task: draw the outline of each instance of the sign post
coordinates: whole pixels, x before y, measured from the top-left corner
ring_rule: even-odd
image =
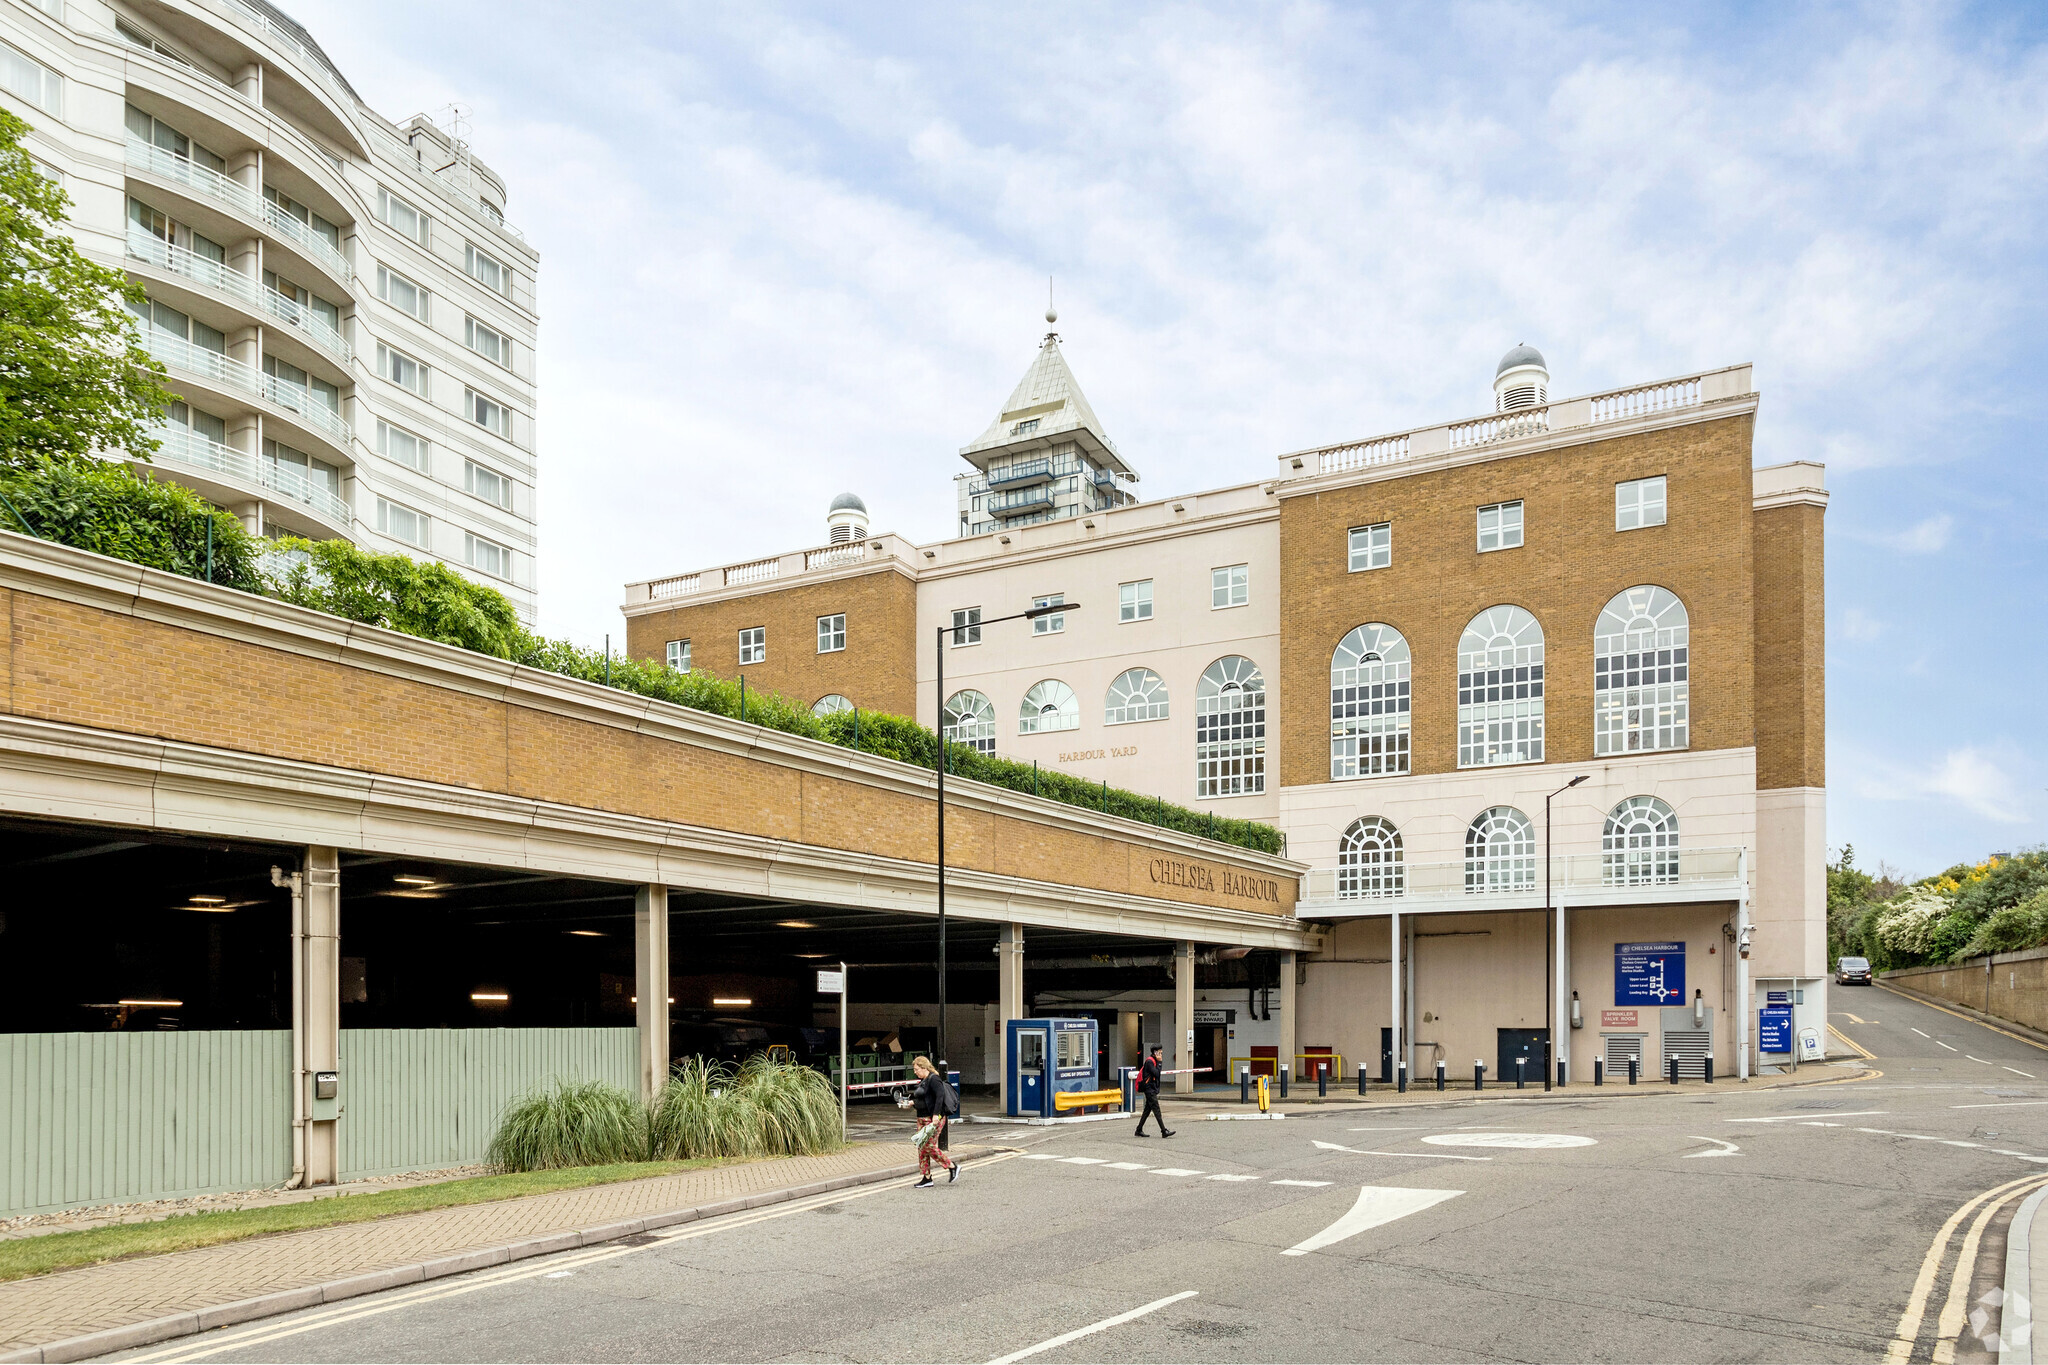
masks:
[[[817,973],[817,991],[821,994],[838,993],[840,1001],[840,1090],[843,1143],[847,1136],[849,1070],[847,1012],[848,1006],[846,986],[847,966],[842,960],[836,972],[820,969]]]

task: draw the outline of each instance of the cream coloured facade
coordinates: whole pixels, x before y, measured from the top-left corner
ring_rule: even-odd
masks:
[[[307,31],[265,0],[46,0],[0,9],[0,105],[31,123],[28,150],[72,197],[71,230],[87,256],[125,271],[150,294],[141,329],[179,401],[167,414],[154,469],[237,513],[256,532],[349,540],[441,561],[506,593],[528,621],[534,616],[536,252],[505,219],[505,184],[470,152],[458,121],[444,129],[424,114],[397,125],[366,108]]]

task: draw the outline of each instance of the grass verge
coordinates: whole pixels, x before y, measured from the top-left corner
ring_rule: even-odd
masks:
[[[302,1230],[734,1164],[732,1159],[698,1159],[621,1164],[485,1176],[404,1189],[324,1197],[302,1202],[239,1210],[208,1211],[155,1221],[0,1240],[0,1281],[115,1260],[200,1248],[269,1234]]]

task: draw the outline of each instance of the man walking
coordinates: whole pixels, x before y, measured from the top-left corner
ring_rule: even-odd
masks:
[[[1161,1077],[1160,1045],[1153,1045],[1142,1062],[1137,1075],[1136,1088],[1144,1095],[1144,1106],[1136,1130],[1135,1136],[1145,1136],[1145,1124],[1148,1119],[1157,1119],[1160,1138],[1172,1137],[1175,1133],[1166,1127],[1158,1102]]]

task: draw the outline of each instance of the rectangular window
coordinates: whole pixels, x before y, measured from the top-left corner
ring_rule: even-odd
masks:
[[[666,663],[668,668],[679,673],[689,673],[691,669],[691,641],[687,639],[668,641],[666,645]]]
[[[508,338],[472,317],[465,320],[465,343],[471,349],[494,363],[510,368],[511,362],[511,344]]]
[[[1248,565],[1240,564],[1212,569],[1212,609],[1221,609],[1248,604]]]
[[[1033,619],[1033,634],[1038,635],[1063,632],[1064,627],[1064,613],[1053,613]],[[1034,598],[1033,607],[1059,606],[1064,603],[1064,593]]]
[[[377,504],[377,516],[378,530],[392,538],[419,548],[427,548],[430,540],[430,520],[425,514],[379,497]]]
[[[981,640],[982,607],[977,606],[965,609],[957,609],[952,612],[952,643],[955,647],[980,644]]]
[[[512,505],[512,483],[507,477],[486,467],[465,461],[465,487],[466,491],[498,507],[510,509]]]
[[[378,296],[401,311],[424,322],[429,320],[429,294],[427,290],[380,264],[377,270]]]
[[[426,246],[430,239],[429,219],[411,204],[380,187],[378,193],[378,214],[381,220],[409,238]]]
[[[423,473],[429,472],[429,442],[424,438],[380,420],[376,424],[378,453],[396,462]]]
[[[1362,527],[1351,528],[1349,532],[1349,571],[1354,572],[1388,567],[1391,562],[1391,523],[1381,523]]]
[[[739,632],[739,661],[741,665],[756,664],[765,661],[765,627],[742,628]]]
[[[1119,593],[1120,622],[1131,622],[1151,619],[1153,615],[1153,580],[1144,580],[1120,585]]]
[[[484,573],[502,579],[510,580],[512,553],[509,548],[466,533],[466,563]]]
[[[509,297],[511,292],[510,284],[511,278],[509,270],[494,258],[470,245],[466,251],[466,269],[471,276],[495,292]]]
[[[817,617],[818,653],[843,651],[846,646],[846,629],[844,613]]]
[[[8,43],[0,42],[0,87],[55,117],[62,117],[61,78],[54,72]]]
[[[1523,543],[1523,502],[1518,500],[1479,507],[1477,514],[1477,545],[1480,552],[1520,547]]]
[[[1666,524],[1666,475],[1620,483],[1616,487],[1616,530],[1621,531]]]
[[[473,421],[498,435],[509,438],[511,434],[510,413],[504,406],[477,393],[473,390],[466,390],[465,403],[465,414]]]
[[[429,369],[415,359],[379,343],[377,350],[377,368],[381,376],[399,386],[422,397],[428,396],[429,384]]]

